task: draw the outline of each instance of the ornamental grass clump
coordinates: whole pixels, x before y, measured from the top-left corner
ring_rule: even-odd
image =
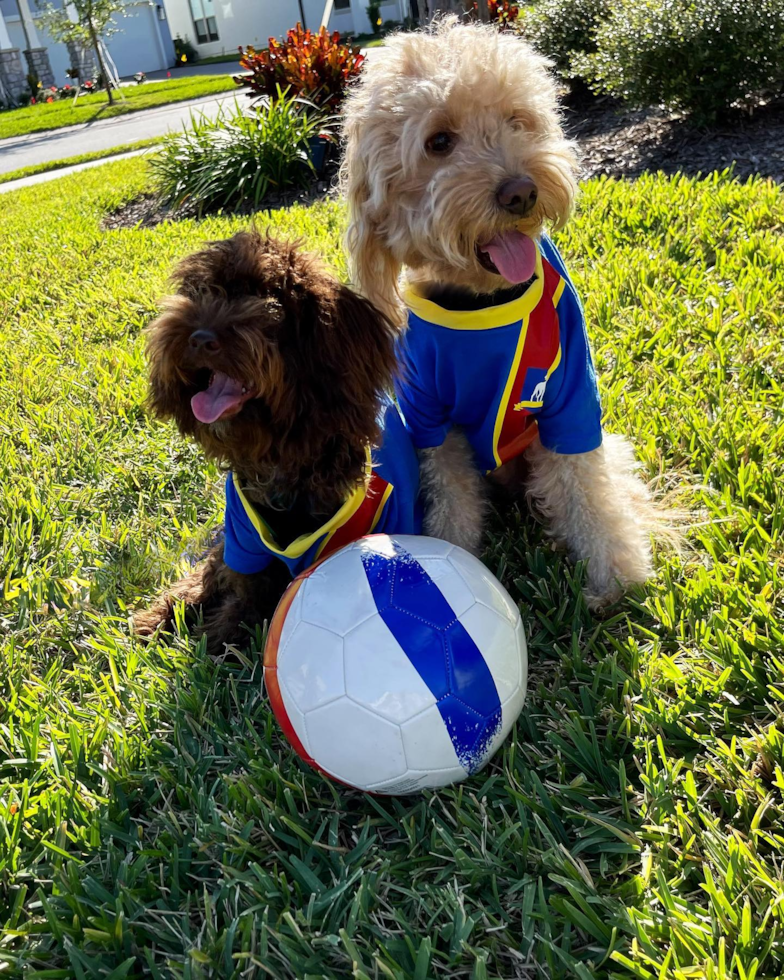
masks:
[[[227,108],[221,107],[214,119],[202,112],[192,113],[190,123],[180,132],[166,137],[160,153],[150,161],[159,192],[168,203],[177,206],[187,202],[198,205],[199,210],[236,207],[250,202],[256,207],[265,196],[294,187],[310,185],[316,175],[312,153],[320,138],[329,138],[328,119],[313,106],[278,88],[275,99],[263,99],[250,106],[241,106],[236,100]]]

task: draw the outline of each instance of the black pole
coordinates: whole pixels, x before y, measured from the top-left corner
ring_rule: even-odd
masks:
[[[303,4],[303,0],[299,0],[299,6],[301,18],[302,27],[306,30],[307,28]]]

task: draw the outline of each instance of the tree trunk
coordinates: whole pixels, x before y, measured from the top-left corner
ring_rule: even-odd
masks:
[[[478,6],[479,18],[481,22],[485,23],[489,23],[489,13],[487,0],[478,0]]]
[[[418,0],[418,5],[419,25],[423,27],[427,25],[427,4],[426,0]]]
[[[103,77],[108,99],[109,106],[114,102],[109,73],[104,63],[98,38],[91,20],[89,26],[90,35],[92,40],[93,47],[98,61],[99,69]]]

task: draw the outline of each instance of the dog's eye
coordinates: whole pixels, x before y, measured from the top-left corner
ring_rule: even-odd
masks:
[[[523,109],[516,111],[508,120],[509,125],[516,130],[534,132],[537,130],[537,117],[533,112]]]
[[[447,154],[453,149],[456,139],[455,135],[449,132],[439,132],[429,137],[425,144],[427,151],[434,154],[443,155]]]

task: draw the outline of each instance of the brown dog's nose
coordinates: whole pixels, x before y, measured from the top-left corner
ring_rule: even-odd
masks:
[[[200,329],[195,331],[190,335],[189,342],[191,348],[197,351],[207,351],[213,353],[217,352],[222,348],[215,333],[207,329]]]
[[[496,198],[499,205],[506,211],[519,216],[525,216],[533,209],[537,200],[537,188],[534,182],[529,178],[514,178],[504,182],[497,191]]]

